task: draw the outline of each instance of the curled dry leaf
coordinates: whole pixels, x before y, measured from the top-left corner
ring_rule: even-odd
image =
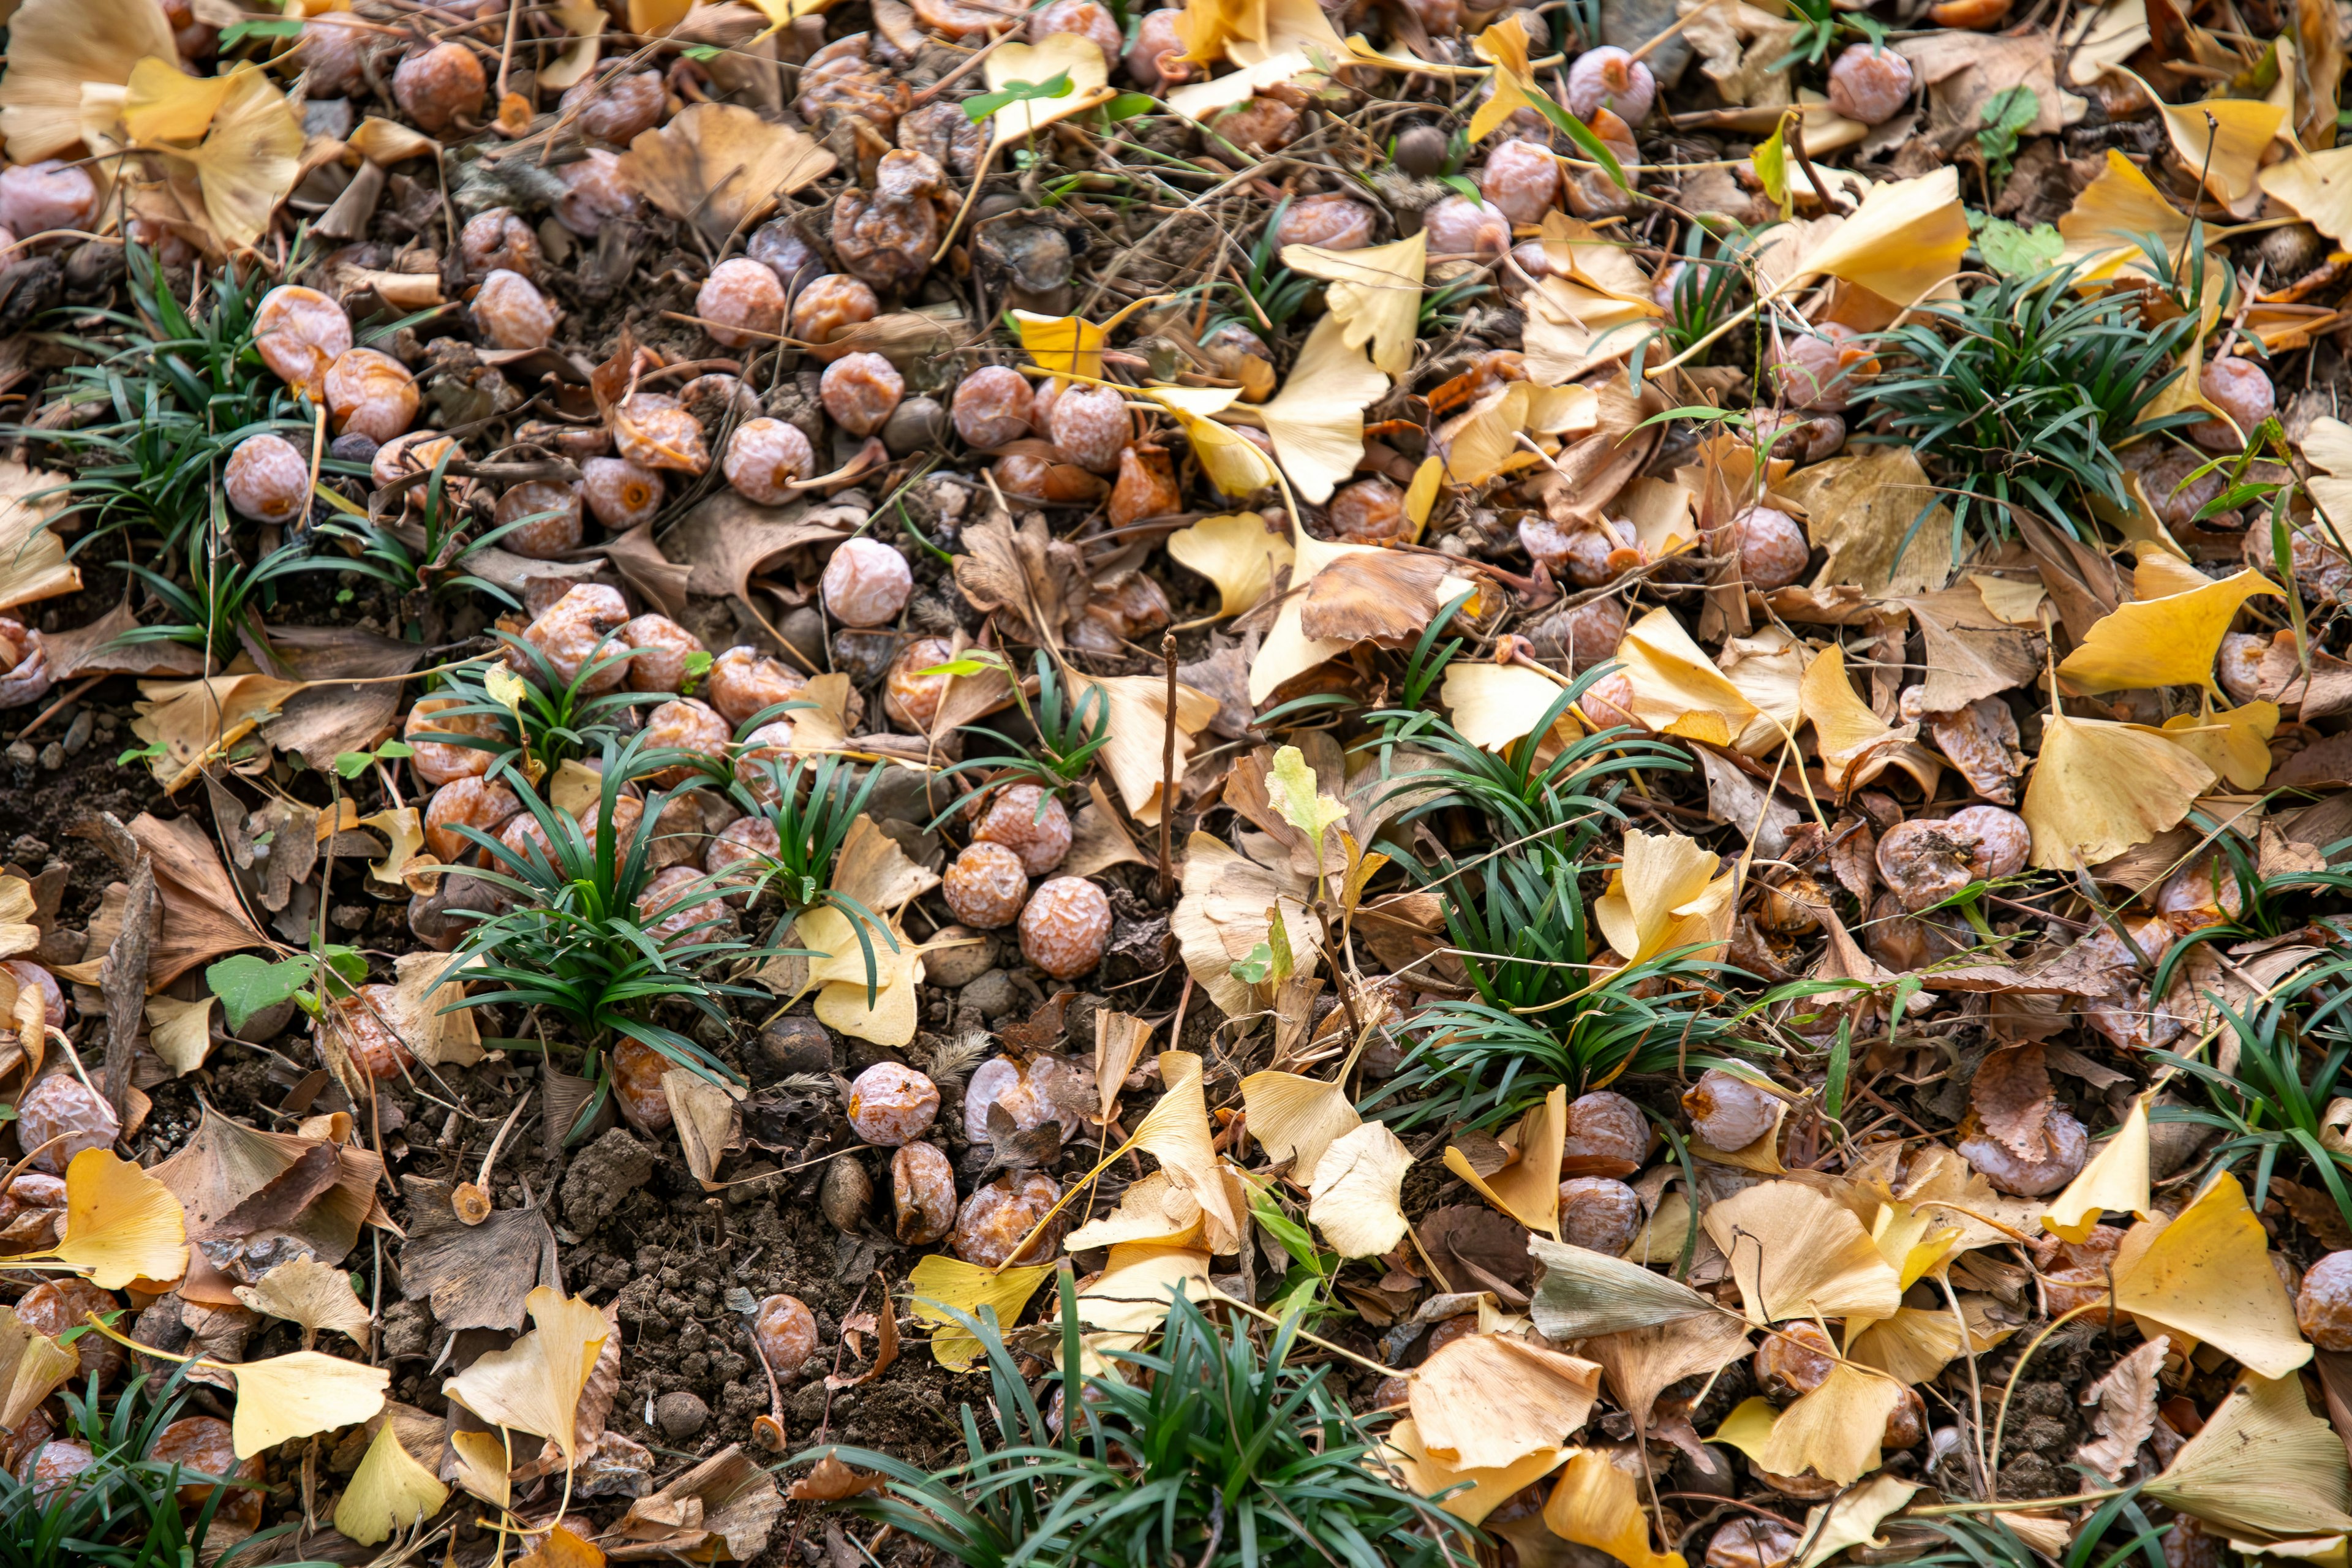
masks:
[[[1648,1520],[1641,1505],[1638,1481],[1601,1450],[1588,1449],[1575,1453],[1544,1505],[1544,1523],[1559,1538],[1604,1552],[1630,1568],[1684,1568],[1685,1560],[1679,1552],[1655,1551],[1652,1548]]]
[[[1727,1257],[1751,1323],[1762,1324],[1818,1316],[1876,1319],[1893,1316],[1902,1300],[1898,1277],[1852,1211],[1811,1186],[1786,1179],[1751,1186],[1707,1207],[1702,1220],[1707,1234]]]
[[[301,1259],[274,1268],[254,1286],[236,1288],[235,1294],[248,1309],[298,1323],[303,1328],[307,1345],[321,1329],[333,1329],[365,1348],[370,1342],[372,1318],[367,1306],[357,1298],[347,1272],[311,1259]]]
[[[1514,1495],[1552,1472],[1579,1450],[1563,1447],[1530,1453],[1500,1468],[1456,1468],[1431,1455],[1423,1442],[1417,1422],[1409,1417],[1396,1422],[1386,1433],[1382,1456],[1414,1490],[1425,1497],[1443,1498],[1438,1506],[1467,1524],[1477,1525]]]
[[[1410,1226],[1401,1206],[1402,1185],[1413,1162],[1411,1152],[1386,1123],[1368,1122],[1335,1140],[1323,1152],[1309,1184],[1308,1220],[1342,1258],[1361,1258],[1388,1253],[1402,1241]]]
[[[2106,1373],[2083,1390],[2080,1404],[2097,1406],[2092,1420],[2098,1436],[2076,1448],[2076,1460],[2098,1471],[2111,1484],[2119,1480],[2125,1469],[2136,1463],[2141,1445],[2152,1435],[2158,1412],[2158,1375],[2171,1342],[2161,1333],[2117,1360]]]
[[[1212,582],[1220,594],[1219,618],[1240,615],[1256,605],[1271,589],[1276,568],[1290,566],[1296,555],[1286,533],[1270,529],[1258,512],[1245,512],[1208,517],[1170,535],[1165,545],[1171,559]]]
[[[638,134],[620,161],[623,176],[648,201],[671,217],[692,221],[715,241],[749,225],[777,199],[799,190],[834,170],[836,159],[803,131],[766,121],[750,108],[699,102],[684,109],[661,128]]]
[[[1304,245],[1284,246],[1281,254],[1282,264],[1297,272],[1328,281],[1327,308],[1330,318],[1340,324],[1347,347],[1369,348],[1371,363],[1389,375],[1402,376],[1411,370],[1427,258],[1426,233],[1418,232],[1392,244],[1350,251],[1337,251]]]
[[[1528,1455],[1550,1451],[1583,1426],[1598,1394],[1601,1369],[1596,1363],[1500,1333],[1478,1333],[1456,1339],[1432,1354],[1410,1377],[1409,1403],[1426,1452],[1457,1468],[1499,1469]]]
[[[443,1384],[443,1392],[487,1422],[551,1439],[569,1460],[576,1458],[574,1417],[588,1375],[611,1331],[602,1312],[583,1300],[565,1297],[562,1290],[542,1285],[530,1290],[525,1303],[535,1326],[508,1349],[487,1352]]]
[[[1056,1271],[1052,1264],[990,1269],[935,1253],[919,1259],[908,1279],[914,1318],[935,1326],[930,1342],[934,1360],[951,1372],[967,1371],[979,1361],[984,1351],[980,1340],[957,1321],[956,1313],[980,1321],[992,1312],[999,1328],[1011,1327],[1040,1286]]]

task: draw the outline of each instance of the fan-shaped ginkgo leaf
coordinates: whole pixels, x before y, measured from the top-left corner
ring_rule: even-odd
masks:
[[[237,1397],[232,1426],[233,1447],[241,1460],[290,1439],[323,1433],[367,1421],[383,1407],[390,1371],[319,1352],[303,1351],[259,1361],[222,1365],[236,1376]]]
[[[163,1184],[131,1163],[119,1159],[106,1149],[89,1149],[76,1154],[67,1168],[67,1211],[62,1237],[49,1257],[88,1271],[94,1285],[115,1290],[141,1279],[163,1283],[178,1279],[185,1269],[188,1254],[184,1215],[180,1203]]]
[[[387,1419],[379,1428],[336,1508],[333,1521],[340,1532],[364,1545],[375,1545],[437,1513],[448,1499],[448,1489],[410,1454],[397,1439],[394,1422]]]
[[[583,1300],[565,1297],[560,1289],[541,1285],[530,1291],[525,1301],[535,1326],[508,1349],[488,1352],[442,1385],[444,1392],[486,1421],[553,1440],[570,1459],[574,1454],[576,1409],[582,1390],[611,1329],[602,1312]]]

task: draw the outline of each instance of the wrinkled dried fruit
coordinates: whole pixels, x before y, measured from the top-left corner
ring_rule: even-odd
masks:
[[[1327,530],[1333,540],[1352,543],[1386,545],[1406,539],[1412,532],[1412,521],[1404,508],[1404,493],[1391,481],[1376,474],[1341,486],[1332,497],[1326,516]]]
[[[1033,396],[1027,379],[1010,367],[992,365],[979,368],[958,383],[952,401],[952,417],[958,433],[968,446],[983,449],[1001,446],[1030,434]]]
[[[923,153],[900,149],[885,153],[877,165],[872,193],[852,187],[836,198],[831,237],[834,249],[845,269],[879,290],[908,289],[922,279],[938,247],[945,216],[953,211],[940,164]]]
[[[747,499],[761,505],[780,505],[793,498],[793,482],[814,478],[814,454],[806,436],[794,425],[761,416],[740,425],[730,437],[721,461],[722,471],[731,487]]]
[[[1620,1181],[1605,1177],[1578,1176],[1562,1182],[1559,1190],[1561,1238],[1569,1244],[1613,1256],[1622,1254],[1638,1231],[1642,1221],[1641,1202],[1632,1188]]]
[[[1184,12],[1180,8],[1171,7],[1146,12],[1138,26],[1135,42],[1128,48],[1124,64],[1141,89],[1150,91],[1184,83],[1198,73],[1184,58],[1185,48],[1177,26]]]
[[[952,678],[945,674],[923,674],[950,660],[953,649],[945,639],[935,637],[917,638],[905,646],[892,662],[885,679],[884,710],[890,718],[916,731],[927,731]]]
[[[89,230],[97,213],[98,195],[95,182],[87,169],[52,159],[0,169],[0,224],[23,239],[51,230]]]
[[[739,645],[718,655],[709,669],[701,694],[738,729],[765,710],[798,698],[806,684],[805,679],[776,659],[751,647]]]
[[[647,70],[611,74],[584,80],[565,90],[559,100],[559,110],[567,113],[578,110],[572,121],[585,135],[621,146],[659,125],[665,110],[665,91],[660,72]]]
[[[231,453],[222,471],[222,488],[232,506],[242,515],[262,521],[284,523],[307,510],[310,496],[310,470],[308,458],[289,443],[276,435],[261,434],[247,437]]]
[[[468,272],[480,277],[497,269],[509,271],[530,279],[535,277],[541,251],[534,229],[509,208],[501,206],[486,210],[467,221],[460,234],[460,247]]]
[[[609,690],[623,683],[626,671],[625,649],[613,636],[630,620],[623,595],[615,589],[593,583],[575,585],[525,629],[522,637],[542,655],[561,680],[580,683],[580,689],[590,693]],[[605,665],[582,681],[582,670],[593,662]]]
[[[1114,389],[1073,384],[1055,395],[1045,418],[1049,438],[1068,460],[1098,474],[1116,473],[1121,450],[1130,439],[1131,421],[1122,395]]]
[[[759,725],[741,743],[733,769],[735,777],[762,806],[773,806],[781,801],[782,783],[789,781],[793,728],[789,719],[778,719]]]
[[[504,784],[479,775],[457,778],[436,789],[426,805],[423,821],[425,847],[439,861],[448,865],[471,858],[478,846],[458,830],[470,827],[491,837],[522,807],[518,797]]]
[[[485,70],[470,48],[454,41],[441,43],[404,58],[394,73],[393,92],[401,108],[420,129],[436,135],[461,121],[478,118],[488,85]]]
[[[52,1338],[86,1324],[87,1313],[112,1311],[121,1304],[111,1293],[82,1279],[68,1277],[43,1280],[26,1292],[16,1304],[16,1318],[20,1326]],[[100,1384],[110,1383],[125,1363],[122,1351],[110,1341],[94,1332],[83,1332],[73,1344],[79,1362],[74,1377],[83,1383],[94,1375]]]
[[[355,994],[337,1000],[326,1017],[326,1027],[332,1032],[335,1041],[372,1078],[381,1082],[400,1077],[415,1059],[409,1047],[389,1022],[397,1015],[399,1004],[395,987],[384,984],[367,984],[358,987]]]
[[[715,759],[725,759],[732,743],[731,729],[723,718],[705,703],[691,698],[680,698],[656,706],[646,718],[642,732],[646,745],[658,749],[676,749]],[[681,768],[667,777],[656,775],[656,783],[673,783],[688,775]]]
[[[2225,419],[2207,419],[2189,426],[2188,437],[2210,452],[2239,452],[2258,426],[2276,412],[2276,392],[2269,374],[2252,359],[2227,356],[2205,365],[2198,385],[2204,398],[2229,416]]]
[[[1561,185],[1559,163],[1547,149],[1531,142],[1513,140],[1502,142],[1490,153],[1477,182],[1485,200],[1515,224],[1535,224],[1556,205]]]
[[[854,326],[875,319],[880,305],[873,289],[861,279],[843,274],[824,274],[808,281],[793,303],[790,318],[790,336],[808,345],[814,357],[827,363],[851,351],[848,345],[829,349],[834,340]]]
[[[324,392],[336,430],[362,434],[382,444],[407,431],[421,404],[414,378],[400,362],[373,349],[352,348],[336,357],[324,374]]]
[[[828,416],[855,436],[866,437],[880,429],[905,394],[905,381],[889,361],[878,353],[851,353],[827,365],[821,377],[821,398]]]
[[[734,932],[734,917],[731,908],[706,886],[702,873],[688,866],[672,866],[654,875],[638,900],[638,914],[647,935],[662,946],[692,945],[723,941]]]
[[[1764,1339],[1753,1358],[1756,1380],[1769,1397],[1786,1403],[1815,1391],[1828,1377],[1836,1363],[1836,1345],[1818,1324],[1800,1320],[1788,1322]]]
[[[500,498],[493,516],[496,526],[519,525],[499,536],[498,545],[516,554],[541,560],[555,559],[581,545],[583,535],[580,489],[554,480],[530,480],[510,487]]]
[[[1055,877],[1039,885],[1017,921],[1021,948],[1025,960],[1055,979],[1070,979],[1092,970],[1101,962],[1110,936],[1112,921],[1108,900],[1100,888],[1083,878]]]
[[[788,219],[776,219],[760,226],[746,242],[746,256],[770,268],[789,290],[822,272],[823,261],[812,246],[794,230]],[[952,105],[938,105],[952,110]]]
[[[934,1122],[941,1101],[939,1090],[929,1077],[898,1063],[883,1061],[866,1068],[852,1082],[846,1112],[855,1131],[868,1143],[896,1148],[917,1141]]]
[[[216,1417],[198,1415],[171,1422],[156,1436],[147,1457],[161,1464],[177,1464],[184,1474],[259,1481],[264,1472],[260,1455],[240,1461],[236,1454],[231,1424]],[[264,1493],[257,1488],[232,1488],[213,1513],[215,1521],[231,1523],[248,1531],[259,1526]],[[183,1510],[200,1510],[216,1489],[212,1483],[197,1482],[179,1487],[177,1496]]]
[[[946,1155],[931,1143],[917,1142],[900,1147],[892,1160],[892,1186],[896,1215],[896,1232],[900,1243],[912,1246],[930,1245],[946,1236],[955,1224],[958,1205],[953,1169]]]
[[[1485,202],[1474,204],[1461,195],[1449,195],[1430,207],[1423,216],[1430,258],[1459,258],[1486,261],[1499,258],[1510,248],[1510,221],[1497,207]]]
[[[1718,1150],[1740,1150],[1769,1133],[1778,1126],[1780,1100],[1746,1079],[1710,1068],[1681,1099],[1697,1134]]]
[[[844,121],[861,120],[884,140],[891,138],[898,120],[911,104],[911,89],[869,58],[871,36],[859,32],[826,44],[812,54],[799,73],[800,91],[794,106],[802,118],[824,136]]]
[[[1095,41],[1107,61],[1118,59],[1123,42],[1120,27],[1108,10],[1093,0],[1049,0],[1028,16],[1029,41],[1040,44],[1055,34],[1068,33]]]
[[[2052,1107],[2044,1127],[2045,1149],[2034,1159],[2021,1158],[1997,1140],[1980,1132],[1961,1141],[1957,1147],[1961,1155],[2000,1190],[2020,1196],[2042,1196],[2059,1190],[2079,1173],[2088,1156],[2088,1135],[2082,1123],[2062,1107]]]
[[[889,624],[903,609],[912,591],[912,572],[899,552],[876,540],[862,536],[845,541],[828,560],[820,582],[826,610],[838,621],[849,626],[876,626]]]
[[[700,474],[709,468],[709,458],[700,424],[675,396],[637,391],[625,398],[615,411],[614,421],[617,456],[647,468]]]
[[[306,390],[315,402],[324,400],[324,379],[329,366],[353,345],[350,320],[341,307],[323,293],[301,286],[287,285],[271,289],[260,301],[253,320],[254,345],[266,366],[288,384]],[[0,172],[0,182],[17,170]]]
[[[1835,413],[1847,408],[1861,365],[1868,359],[1867,353],[1844,346],[1855,334],[1841,323],[1827,323],[1813,332],[1797,333],[1780,339],[1777,356],[1771,366],[1783,397],[1795,408]]]
[[[1629,51],[1612,45],[1587,51],[1571,62],[1567,74],[1568,110],[1580,120],[1591,121],[1597,111],[1606,109],[1630,125],[1640,123],[1649,113],[1655,98],[1656,81],[1646,63],[1633,59]]]
[[[1305,245],[1332,250],[1360,249],[1370,245],[1376,230],[1376,216],[1371,208],[1341,193],[1324,193],[1299,198],[1283,213],[1276,226],[1276,246]]]
[[[403,741],[412,747],[411,770],[426,784],[439,785],[459,777],[484,774],[504,744],[498,723],[490,715],[477,713],[457,714],[445,711],[461,706],[460,700],[453,698],[421,698],[412,708],[404,725]],[[455,741],[430,739],[436,733],[470,736],[499,743],[494,750],[466,746]]]
[[[522,350],[542,348],[552,340],[557,315],[533,283],[520,272],[501,268],[490,270],[472,301],[470,310],[477,328],[495,348]]]
[[[1285,146],[1297,135],[1298,111],[1288,104],[1272,97],[1255,97],[1217,112],[1208,124],[1213,149],[1220,140],[1246,153],[1265,157]]]
[[[594,238],[607,223],[635,216],[641,205],[640,198],[622,173],[617,155],[603,149],[590,149],[583,159],[559,166],[553,171],[566,189],[555,205],[557,221],[572,233],[586,238]]]
[[[1182,495],[1171,456],[1160,447],[1130,446],[1120,450],[1118,477],[1107,510],[1113,528],[1121,528],[1140,520],[1174,514],[1182,509]]]
[[[728,901],[740,905],[747,901],[780,849],[781,840],[777,828],[769,817],[753,816],[737,819],[712,837],[703,858],[703,870],[709,875],[723,878]]]
[[[1893,117],[1909,98],[1914,83],[1914,69],[1909,60],[1891,48],[1874,43],[1857,43],[1845,48],[1830,68],[1827,88],[1830,106],[1837,114],[1874,126]]]
[[[1066,809],[1057,795],[1049,794],[1034,784],[1016,784],[996,793],[980,813],[973,827],[973,840],[998,843],[1016,852],[1028,874],[1042,875],[1052,870],[1066,856],[1072,841],[1072,827]]]
[[[762,1355],[779,1380],[796,1376],[818,1349],[818,1329],[812,1310],[796,1297],[778,1293],[761,1300],[752,1328]]]
[[[1008,1172],[977,1189],[964,1203],[957,1217],[950,1246],[962,1261],[991,1269],[1010,1262],[1032,1262],[1051,1255],[1059,1238],[1060,1217],[1024,1246],[1023,1241],[1045,1221],[1062,1194],[1058,1184],[1040,1172]]]
[[[1027,875],[1018,855],[1003,845],[976,841],[959,854],[942,874],[941,895],[959,921],[976,929],[988,930],[1010,925],[1018,919],[1028,896]]]
[[[738,257],[719,263],[702,282],[696,296],[695,311],[711,340],[726,347],[765,342],[766,335],[781,333],[786,301],[783,287],[772,268],[756,260]]]
[[[699,640],[673,620],[661,615],[650,613],[635,617],[621,627],[616,640],[637,652],[630,661],[626,685],[635,691],[680,691],[687,678],[686,664],[689,656],[705,650]]]
[[[69,1071],[51,1073],[22,1096],[16,1106],[17,1146],[28,1152],[40,1149],[29,1161],[34,1170],[62,1175],[73,1156],[87,1150],[110,1148],[121,1127],[110,1105]]]
[[[1622,1176],[1638,1170],[1647,1152],[1651,1135],[1648,1123],[1634,1102],[1611,1090],[1598,1090],[1582,1095],[1569,1103],[1563,1168],[1586,1174]]]
[[[1754,588],[1769,591],[1792,584],[1802,573],[1810,556],[1810,543],[1802,526],[1790,515],[1773,508],[1759,505],[1745,509],[1733,521],[1742,577]]]
[[[651,521],[658,513],[665,499],[666,482],[659,473],[621,458],[590,458],[581,464],[583,500],[599,522],[617,534]]]

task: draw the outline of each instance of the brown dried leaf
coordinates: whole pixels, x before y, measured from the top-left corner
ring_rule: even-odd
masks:
[[[749,108],[700,102],[680,111],[660,129],[639,134],[620,160],[620,173],[654,205],[674,218],[692,221],[712,240],[721,239],[758,216],[780,196],[793,193],[833,171],[837,160],[803,131],[765,121]]]
[[[2076,1459],[2097,1469],[2110,1483],[2118,1482],[2155,1428],[2158,1405],[2158,1374],[2169,1344],[2168,1337],[2160,1333],[2116,1362],[2107,1373],[2084,1389],[2078,1402],[2099,1407],[2091,1420],[2099,1436],[2077,1447]]]
[[[538,1207],[496,1210],[479,1226],[466,1226],[452,1210],[447,1191],[438,1184],[410,1178],[405,1184],[412,1202],[411,1234],[401,1253],[401,1286],[406,1300],[428,1300],[434,1317],[445,1328],[494,1328],[518,1331],[523,1326],[526,1297],[536,1285],[555,1280],[555,1239],[542,1211]]]
[[[2042,1135],[2052,1106],[2052,1089],[2041,1045],[2031,1043],[1994,1051],[1980,1065],[1971,1085],[1971,1103],[1985,1130],[2021,1158],[2034,1159],[2044,1153]]]
[[[953,575],[967,599],[983,612],[1002,612],[1031,640],[1060,647],[1063,627],[1087,594],[1084,555],[1076,545],[1053,538],[1042,513],[1031,513],[1019,527],[999,512],[963,532],[964,552],[955,557]]]
[[[696,506],[666,538],[688,564],[688,589],[696,595],[749,597],[749,580],[793,551],[839,542],[865,516],[849,508],[812,510],[760,507],[729,489],[719,489]]]
[[[1391,550],[1353,552],[1339,557],[1318,572],[1306,587],[1298,613],[1299,628],[1309,640],[1351,642],[1373,638],[1399,639],[1419,635],[1438,609],[1440,585],[1456,564],[1447,556]]]

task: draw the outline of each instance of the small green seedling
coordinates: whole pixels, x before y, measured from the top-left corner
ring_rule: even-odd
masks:
[[[414,748],[405,743],[395,740],[386,742],[372,752],[359,751],[339,753],[334,760],[334,771],[346,781],[357,779],[376,763],[406,760],[414,755]]]
[[[242,1028],[254,1016],[290,1000],[316,1017],[323,1002],[312,988],[346,994],[367,978],[366,959],[353,948],[331,943],[318,952],[300,953],[274,963],[251,954],[236,954],[208,966],[205,974],[207,986],[222,1002],[225,1022],[231,1032]]]
[[[1057,73],[1043,83],[1012,80],[1003,88],[965,100],[961,106],[970,121],[976,124],[985,121],[1001,110],[1014,103],[1053,100],[1068,96],[1074,89],[1067,70]]]

